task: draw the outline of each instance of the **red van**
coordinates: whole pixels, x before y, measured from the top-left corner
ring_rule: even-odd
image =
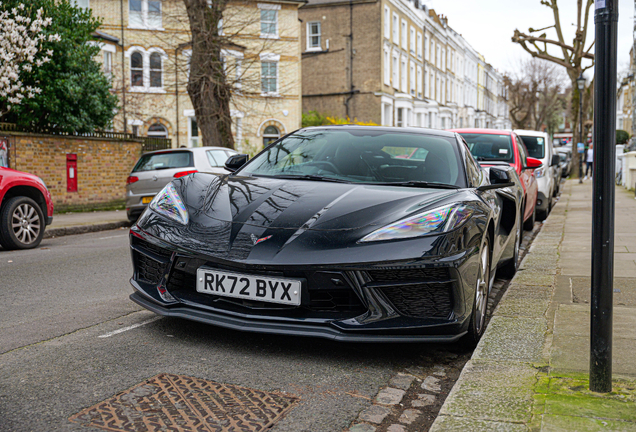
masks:
[[[512,131],[506,130],[484,129],[456,129],[452,130],[463,137],[472,155],[481,165],[486,166],[504,162],[514,167],[521,180],[525,193],[524,204],[523,225],[525,230],[533,230],[536,214],[535,208],[538,194],[538,187],[536,179],[533,174],[534,170],[542,166],[542,161],[528,156],[526,147],[520,137]]]
[[[50,194],[44,182],[37,176],[8,168],[0,167],[0,245],[5,249],[28,249],[37,247],[43,238],[45,227],[53,221],[53,205]]]

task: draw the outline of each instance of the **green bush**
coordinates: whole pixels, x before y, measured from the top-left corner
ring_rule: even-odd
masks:
[[[616,133],[616,144],[623,144],[627,143],[630,137],[629,138],[629,133],[623,130],[617,130]]]

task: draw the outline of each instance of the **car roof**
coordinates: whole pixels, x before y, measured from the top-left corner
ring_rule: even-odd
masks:
[[[543,137],[547,136],[547,133],[545,132],[529,130],[522,130],[516,129],[513,131],[519,135],[526,136],[539,137]]]
[[[156,154],[175,152],[182,151],[190,151],[199,152],[209,150],[222,150],[234,152],[236,153],[236,150],[224,147],[212,146],[208,146],[204,147],[189,147],[171,148],[159,150],[143,153],[143,155]]]
[[[512,135],[514,131],[505,129],[496,129],[474,128],[462,128],[458,129],[451,129],[450,131],[458,133],[475,133],[482,134],[503,135]]]
[[[329,125],[325,126],[315,126],[303,128],[299,130],[310,130],[315,129],[326,130],[370,130],[375,131],[379,130],[389,132],[395,132],[397,133],[402,132],[417,133],[432,136],[437,136],[451,138],[455,138],[455,133],[451,131],[433,129],[414,127],[400,127],[378,126],[350,125]]]

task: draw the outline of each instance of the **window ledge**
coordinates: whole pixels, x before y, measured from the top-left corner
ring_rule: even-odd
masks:
[[[261,97],[270,97],[279,98],[282,96],[277,92],[273,93],[269,92],[265,92],[267,93],[261,93]]]
[[[265,39],[280,39],[280,36],[277,34],[260,34],[260,38]]]
[[[139,26],[130,26],[130,24],[127,28],[130,30],[141,30],[160,31],[165,31],[165,28],[161,27],[157,27]]]
[[[137,87],[131,86],[129,90],[131,92],[140,93],[144,93],[165,94],[166,90],[162,88],[139,87]]]
[[[323,51],[321,47],[313,47],[311,48],[307,48],[305,52],[318,52]]]

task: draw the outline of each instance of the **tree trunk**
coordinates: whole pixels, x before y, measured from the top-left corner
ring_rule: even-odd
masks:
[[[234,148],[234,139],[232,133],[232,121],[230,113],[231,87],[226,81],[222,56],[223,36],[219,36],[218,25],[227,4],[227,0],[215,0],[209,5],[207,0],[184,0],[188,15],[192,39],[192,51],[190,67],[190,72],[187,89],[195,111],[198,127],[202,137],[202,145]]]

